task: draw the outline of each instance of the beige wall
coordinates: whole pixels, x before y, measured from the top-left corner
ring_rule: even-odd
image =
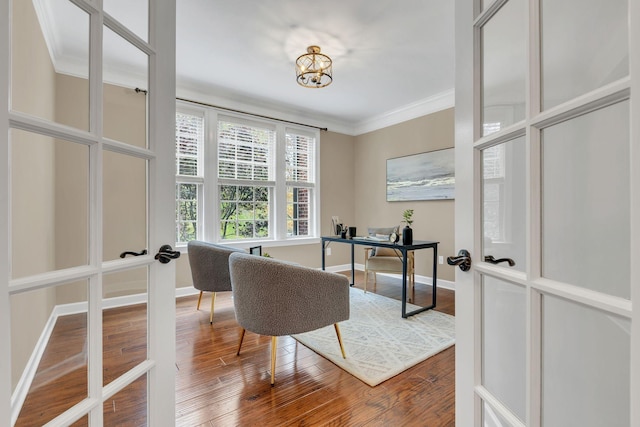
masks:
[[[412,226],[414,233],[414,239],[439,241],[438,255],[448,256],[454,254],[454,200],[398,202],[386,202],[386,159],[454,147],[454,112],[452,108],[428,115],[355,137],[354,186],[355,209],[354,214],[358,234],[364,234],[367,227],[385,227],[398,225],[404,227],[402,213],[406,209],[414,209],[414,222]],[[424,250],[416,253],[416,274],[431,277],[432,250]],[[455,281],[454,268],[445,264],[438,266],[438,278]],[[356,251],[356,262],[364,263],[364,254],[360,251]]]

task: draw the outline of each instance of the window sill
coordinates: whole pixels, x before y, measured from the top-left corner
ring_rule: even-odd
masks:
[[[252,241],[248,240],[236,241],[220,241],[215,243],[231,246],[235,248],[248,249],[255,246],[262,246],[263,248],[295,246],[304,245],[316,244],[321,242],[321,238],[317,237],[305,237],[303,238],[299,238],[283,240],[254,240]],[[187,245],[180,245],[175,248],[182,253],[187,253]]]

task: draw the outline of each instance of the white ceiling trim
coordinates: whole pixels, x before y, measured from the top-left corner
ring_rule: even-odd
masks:
[[[316,115],[312,117],[298,111],[288,111],[280,105],[257,105],[248,100],[241,101],[224,97],[207,95],[200,91],[186,90],[177,88],[178,97],[194,101],[242,111],[247,113],[260,115],[326,128],[330,131],[353,136],[357,136],[450,108],[454,107],[455,93],[453,89],[389,112],[385,113],[355,124],[337,121],[329,118]]]
[[[353,135],[359,135],[423,116],[454,107],[455,103],[455,90],[451,89],[431,97],[388,112],[357,123],[353,131]]]

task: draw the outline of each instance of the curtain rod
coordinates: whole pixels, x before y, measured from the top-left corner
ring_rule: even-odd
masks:
[[[244,114],[266,119],[302,126],[313,128],[323,131],[328,131],[328,128],[311,125],[267,116],[243,111],[215,105],[207,103],[176,97],[176,100],[195,104],[224,110],[226,111]],[[135,88],[135,92],[147,94],[147,91],[139,88]]]

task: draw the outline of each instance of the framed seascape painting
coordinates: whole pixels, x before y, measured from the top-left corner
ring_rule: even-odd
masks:
[[[409,201],[454,199],[455,182],[454,155],[454,148],[429,152],[396,158],[387,159],[386,172],[387,201]]]

